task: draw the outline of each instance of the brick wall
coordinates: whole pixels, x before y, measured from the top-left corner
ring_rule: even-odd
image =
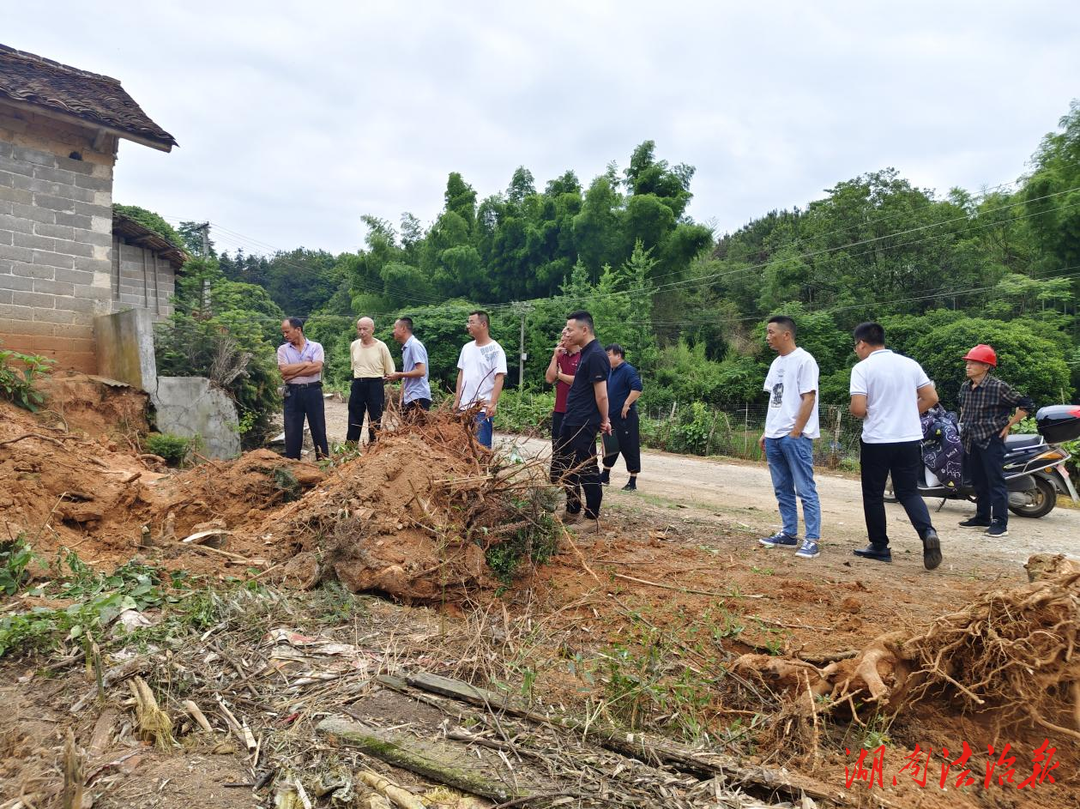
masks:
[[[112,182],[117,142],[110,135],[96,152],[92,146],[94,132],[0,104],[0,345],[52,357],[65,366],[92,373],[97,372],[93,338],[93,316],[113,311],[112,244]]]
[[[153,251],[140,246],[126,243],[123,239],[114,237],[111,262],[112,313],[131,308],[147,308],[156,320],[172,313],[170,301],[175,289],[175,270],[170,262],[160,257]]]

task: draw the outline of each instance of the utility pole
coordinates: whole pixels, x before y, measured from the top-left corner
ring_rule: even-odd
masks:
[[[210,223],[208,220],[194,229],[201,232],[202,242],[202,258],[205,260],[209,258],[209,233]],[[208,278],[204,278],[201,293],[201,310],[205,313],[209,314],[210,308],[210,283]]]
[[[201,231],[202,237],[202,258],[209,258],[209,233],[210,223],[207,221],[195,229]]]
[[[532,311],[533,307],[531,303],[527,302],[515,302],[511,304],[512,310],[520,319],[519,354],[519,389],[523,388],[524,380],[524,364],[527,357],[525,350],[525,323],[527,315]]]

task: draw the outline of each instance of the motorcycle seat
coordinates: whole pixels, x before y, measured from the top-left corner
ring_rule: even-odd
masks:
[[[1010,451],[1037,446],[1044,443],[1044,439],[1039,435],[1010,435],[1006,437],[1005,441],[1006,449]]]

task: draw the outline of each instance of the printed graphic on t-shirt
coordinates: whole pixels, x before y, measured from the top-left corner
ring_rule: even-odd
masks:
[[[783,382],[777,382],[772,389],[772,396],[770,404],[771,407],[779,407],[782,405],[784,388]]]

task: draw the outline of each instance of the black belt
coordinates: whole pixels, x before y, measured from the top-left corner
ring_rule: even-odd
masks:
[[[316,387],[322,387],[321,381],[316,382],[308,383],[287,383],[287,387],[298,389],[302,389]]]

